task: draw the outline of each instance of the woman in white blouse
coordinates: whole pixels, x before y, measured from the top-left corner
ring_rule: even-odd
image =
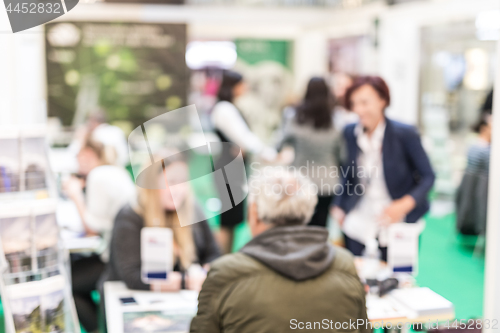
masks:
[[[217,134],[222,142],[230,142],[236,144],[242,151],[244,155],[249,153],[260,157],[265,160],[273,160],[276,156],[276,151],[264,145],[261,141],[249,128],[242,114],[233,103],[234,100],[246,92],[246,85],[242,76],[238,73],[231,71],[224,71],[218,93],[218,103],[213,107],[211,118]],[[219,240],[222,248],[225,253],[231,252],[233,241],[233,237],[234,227],[244,220],[244,202],[241,203],[220,215],[220,222],[221,228],[219,236]],[[232,149],[227,145],[223,145],[223,150],[217,164],[224,165],[235,159],[239,151]],[[218,188],[219,193],[223,193],[228,190],[225,188]]]
[[[91,297],[91,292],[96,289],[97,281],[103,272],[109,256],[109,246],[115,217],[120,209],[136,197],[136,188],[130,176],[124,168],[112,165],[116,160],[116,153],[112,147],[107,147],[98,141],[87,140],[78,154],[79,174],[85,180],[75,177],[70,178],[64,185],[65,194],[76,204],[83,226],[87,235],[100,235],[103,239],[101,247],[97,252],[88,256],[72,257],[72,284],[75,303],[80,321],[88,333],[97,330],[97,308]]]
[[[344,163],[342,192],[337,198],[333,212],[336,219],[342,226],[346,247],[355,255],[361,255],[366,243],[377,239],[382,253],[382,260],[387,259],[387,229],[390,224],[399,222],[414,223],[420,220],[429,209],[428,194],[433,185],[435,177],[428,157],[422,146],[419,133],[415,127],[395,121],[385,116],[385,110],[390,104],[390,91],[382,77],[366,76],[357,78],[346,94],[347,106],[359,116],[359,122],[345,127],[344,136],[347,148],[347,159]]]

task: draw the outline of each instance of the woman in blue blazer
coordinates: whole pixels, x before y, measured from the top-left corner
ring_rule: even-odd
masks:
[[[344,133],[347,150],[347,158],[342,168],[343,181],[342,192],[337,198],[333,212],[334,216],[341,225],[344,234],[346,246],[354,255],[361,255],[367,241],[377,239],[382,252],[383,260],[387,258],[387,226],[391,223],[403,222],[412,223],[416,222],[429,210],[428,193],[434,184],[435,176],[427,156],[423,148],[416,128],[385,118],[385,109],[390,103],[390,94],[386,82],[380,77],[367,76],[358,78],[346,93],[348,108],[359,115],[359,122],[346,127]]]

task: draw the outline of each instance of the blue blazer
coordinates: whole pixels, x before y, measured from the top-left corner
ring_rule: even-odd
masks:
[[[419,135],[415,127],[394,121],[386,118],[386,125],[382,148],[383,170],[388,191],[393,200],[398,199],[408,194],[416,200],[416,206],[407,216],[404,222],[413,223],[420,219],[429,209],[428,194],[434,183],[435,177],[427,155],[422,146]],[[347,213],[354,208],[361,196],[355,193],[354,188],[360,181],[357,170],[357,161],[360,150],[354,131],[356,124],[352,124],[345,127],[344,135],[347,147],[347,160],[343,165],[342,174],[343,178],[343,190],[341,195],[336,198],[335,204],[341,208]]]

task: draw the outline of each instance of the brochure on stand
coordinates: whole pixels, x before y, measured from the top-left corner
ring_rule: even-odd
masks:
[[[0,210],[0,248],[1,268],[0,288],[5,317],[6,333],[23,332],[41,333],[55,332],[81,333],[77,318],[68,275],[68,258],[67,253],[60,244],[59,230],[55,215],[56,207],[56,201],[51,199],[16,201]]]
[[[29,200],[45,199],[55,195],[53,183],[47,155],[46,130],[45,126],[33,126],[29,127],[14,129],[5,129],[0,132],[0,147],[2,147],[2,152],[0,156],[0,198],[5,199],[6,201]]]
[[[63,275],[59,275],[42,280],[23,283],[6,286],[6,292],[12,315],[16,332],[24,332],[29,331],[33,333],[42,332],[66,332],[64,303],[65,295],[64,296],[65,281]]]

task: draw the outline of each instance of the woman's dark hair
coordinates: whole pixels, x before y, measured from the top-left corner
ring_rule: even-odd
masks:
[[[479,120],[472,128],[473,131],[477,133],[480,133],[482,128],[489,125],[491,120],[491,114],[490,114],[487,109],[485,112],[484,110],[480,116]]]
[[[233,88],[239,83],[243,80],[243,76],[237,72],[231,71],[223,71],[222,78],[217,97],[219,101],[224,101],[233,102]]]
[[[488,94],[481,108],[481,112],[486,112],[490,114],[492,114],[493,98],[493,88]]]
[[[296,120],[298,124],[312,124],[317,129],[326,129],[331,128],[333,124],[332,115],[332,111],[334,99],[330,89],[324,79],[319,77],[312,77],[309,82],[303,102],[297,107]]]
[[[365,85],[371,86],[378,94],[380,98],[386,102],[386,107],[390,105],[390,92],[388,87],[385,81],[381,77],[377,76],[361,76],[356,78],[351,86],[347,89],[346,94],[346,105],[347,109],[352,110],[352,105],[351,100],[352,94],[356,91],[361,87]]]

